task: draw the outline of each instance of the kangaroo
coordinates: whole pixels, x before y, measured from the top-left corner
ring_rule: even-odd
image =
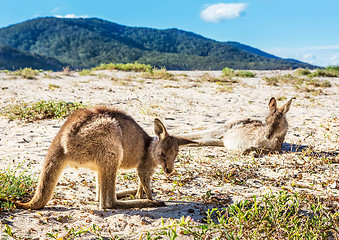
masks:
[[[71,114],[61,128],[49,147],[35,193],[32,199],[28,203],[14,202],[17,208],[24,209],[42,209],[51,198],[59,177],[63,169],[68,165],[75,167],[85,167],[97,172],[97,197],[100,202],[99,207],[103,209],[118,208],[132,208],[155,207],[166,205],[162,202],[153,201],[150,184],[151,178],[159,164],[167,175],[173,171],[175,159],[178,153],[178,146],[195,142],[191,140],[170,136],[162,122],[158,119],[154,119],[154,130],[157,137],[151,137],[129,116],[123,112],[106,106],[99,106],[89,109],[80,109]],[[138,189],[116,192],[116,177],[118,169],[130,169],[136,167],[139,179],[139,185]],[[134,193],[138,199],[134,200],[118,201],[118,199],[129,195]],[[147,199],[141,199],[145,192]]]
[[[178,135],[179,136],[195,140],[202,146],[223,146],[230,150],[241,150],[243,154],[248,154],[252,151],[256,151],[263,154],[271,152],[280,152],[288,127],[288,125],[285,114],[289,111],[292,100],[291,99],[284,105],[280,108],[277,108],[276,98],[272,97],[269,102],[269,112],[264,123],[259,120],[248,118],[228,121],[223,126],[194,133]]]

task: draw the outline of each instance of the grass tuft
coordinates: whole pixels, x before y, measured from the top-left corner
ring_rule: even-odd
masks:
[[[226,67],[223,69],[222,70],[222,75],[225,77],[230,78],[234,77],[235,73],[234,75],[234,70],[230,68]]]
[[[179,239],[183,236],[189,236],[195,239],[330,239],[328,238],[337,239],[339,236],[339,212],[334,209],[329,210],[329,206],[318,197],[297,193],[290,193],[285,190],[275,194],[267,194],[259,201],[255,196],[250,200],[246,200],[234,203],[226,208],[221,209],[217,208],[210,209],[206,212],[206,216],[203,223],[194,222],[190,217],[182,217],[180,221],[176,220],[158,230],[146,233],[147,239],[158,239],[162,237],[168,237],[171,239]]]
[[[46,101],[42,100],[34,103],[28,103],[22,102],[18,104],[8,106],[3,109],[0,113],[1,115],[6,116],[11,120],[22,120],[28,122],[32,122],[40,120],[49,119],[53,119],[62,118],[68,115],[73,111],[80,108],[87,107],[83,103],[75,102],[56,101],[50,100],[52,101]]]
[[[299,68],[295,70],[294,75],[299,76],[307,76],[311,74],[311,72],[307,67],[306,69],[302,68]]]
[[[223,69],[222,70],[222,76],[226,77],[230,79],[234,77],[247,78],[252,78],[256,76],[256,74],[252,72],[248,71],[240,70],[236,70],[236,71],[230,68],[226,67]]]
[[[313,78],[314,77],[339,77],[339,66],[329,66],[323,69],[317,69],[314,71],[313,72],[306,68],[307,69],[300,68],[298,69],[293,73],[297,76],[305,76]]]
[[[96,74],[92,73],[90,69],[82,69],[82,70],[78,72],[79,76],[87,76],[85,75],[93,76]]]
[[[276,86],[285,85],[283,84],[295,86],[294,87],[294,88],[302,92],[310,92],[316,95],[323,94],[323,90],[318,88],[327,88],[331,87],[331,85],[329,81],[325,80],[321,80],[309,77],[301,76],[300,75],[308,73],[303,70],[304,69],[299,69],[296,73],[295,75],[290,74],[280,75],[276,75],[269,77],[263,77],[263,80],[269,85]]]
[[[176,80],[175,75],[169,72],[164,68],[160,69],[153,70],[152,72],[146,72],[142,74],[141,73],[141,77],[148,79],[155,79],[172,80]]]
[[[19,76],[26,79],[36,79],[36,78],[39,74],[39,70],[34,69],[30,68],[23,68],[25,69],[20,69],[12,72],[8,72],[8,74],[12,75]]]
[[[110,63],[108,64],[101,64],[100,66],[96,67],[95,67],[91,70],[118,70],[123,71],[142,72],[148,72],[152,73],[153,69],[154,68],[150,65],[143,64],[137,63],[129,63],[125,64],[117,63]]]
[[[6,169],[0,169],[0,185],[2,186],[0,189],[0,198],[14,200],[18,201],[30,199],[33,195],[35,186],[37,181],[32,176],[28,174],[24,171],[22,172],[18,172],[17,169],[13,169],[9,167]],[[13,204],[9,202],[0,201],[0,212],[13,210]]]

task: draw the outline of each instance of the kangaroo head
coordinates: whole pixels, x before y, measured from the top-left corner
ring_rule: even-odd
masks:
[[[155,133],[157,136],[159,140],[155,146],[153,155],[154,155],[155,160],[162,166],[163,170],[166,174],[168,174],[172,172],[174,168],[174,162],[179,150],[179,146],[188,144],[193,143],[197,143],[195,142],[184,138],[180,138],[169,135],[165,127],[162,122],[158,119],[156,118],[154,121],[154,127]]]
[[[282,133],[287,131],[288,124],[285,115],[289,110],[292,102],[292,99],[291,99],[279,109],[277,106],[276,98],[272,97],[269,102],[269,113],[267,117],[266,118],[266,123],[268,127],[268,130],[265,136],[268,140],[271,139],[274,134],[275,133],[280,132]]]

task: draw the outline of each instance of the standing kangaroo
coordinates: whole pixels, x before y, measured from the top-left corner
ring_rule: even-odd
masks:
[[[116,109],[104,106],[100,106],[89,109],[79,109],[70,115],[52,142],[45,159],[43,167],[34,196],[29,202],[25,203],[14,202],[17,208],[26,209],[42,209],[51,198],[61,172],[68,165],[76,167],[84,167],[97,171],[97,197],[100,202],[100,209],[115,208],[135,208],[164,206],[163,202],[152,201],[152,194],[150,184],[151,178],[157,166],[161,165],[166,174],[173,172],[175,159],[178,153],[178,146],[195,142],[186,139],[170,136],[165,127],[159,119],[154,119],[154,129],[157,137],[152,138],[128,115]],[[116,177],[118,169],[130,169],[137,168],[139,183],[138,189],[116,192]],[[116,199],[135,193],[137,198],[141,198],[145,192],[147,199],[119,201]]]
[[[239,150],[243,151],[243,154],[247,154],[253,151],[257,151],[261,153],[277,152],[281,151],[282,144],[286,135],[288,124],[285,115],[289,110],[292,100],[290,100],[280,108],[277,108],[276,98],[272,97],[269,102],[269,112],[265,122],[258,120],[248,118],[239,120],[234,120],[226,122],[223,126],[199,132],[179,135],[180,137],[184,137],[196,140],[202,146],[223,146],[230,150]]]

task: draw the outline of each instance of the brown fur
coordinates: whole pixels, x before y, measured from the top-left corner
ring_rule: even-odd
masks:
[[[227,122],[224,126],[218,128],[195,133],[184,134],[179,136],[197,140],[201,146],[223,146],[232,150],[242,150],[244,155],[252,151],[256,151],[262,153],[277,152],[281,151],[281,147],[287,133],[288,125],[285,115],[289,110],[292,100],[290,100],[280,108],[277,108],[276,100],[272,97],[269,102],[269,113],[266,118],[265,122],[249,118]]]
[[[97,196],[100,202],[100,209],[113,208],[153,207],[165,205],[163,202],[152,201],[152,196],[150,184],[151,177],[158,165],[162,166],[164,172],[169,173],[173,171],[174,165],[174,161],[177,155],[179,145],[193,143],[193,141],[181,138],[177,138],[169,135],[164,125],[157,119],[154,120],[155,131],[157,138],[150,137],[130,116],[116,109],[104,106],[101,106],[90,109],[80,109],[70,115],[52,142],[48,150],[39,179],[36,191],[32,199],[27,203],[15,203],[17,208],[30,209],[40,209],[44,207],[51,198],[59,177],[62,171],[68,164],[75,167],[82,167],[89,168],[97,172]],[[116,177],[118,169],[130,169],[136,167],[139,178],[139,186],[138,190],[129,190],[116,193]],[[141,198],[145,192],[147,199],[132,200],[126,201],[119,201],[116,199],[122,197],[136,193],[137,197]]]

